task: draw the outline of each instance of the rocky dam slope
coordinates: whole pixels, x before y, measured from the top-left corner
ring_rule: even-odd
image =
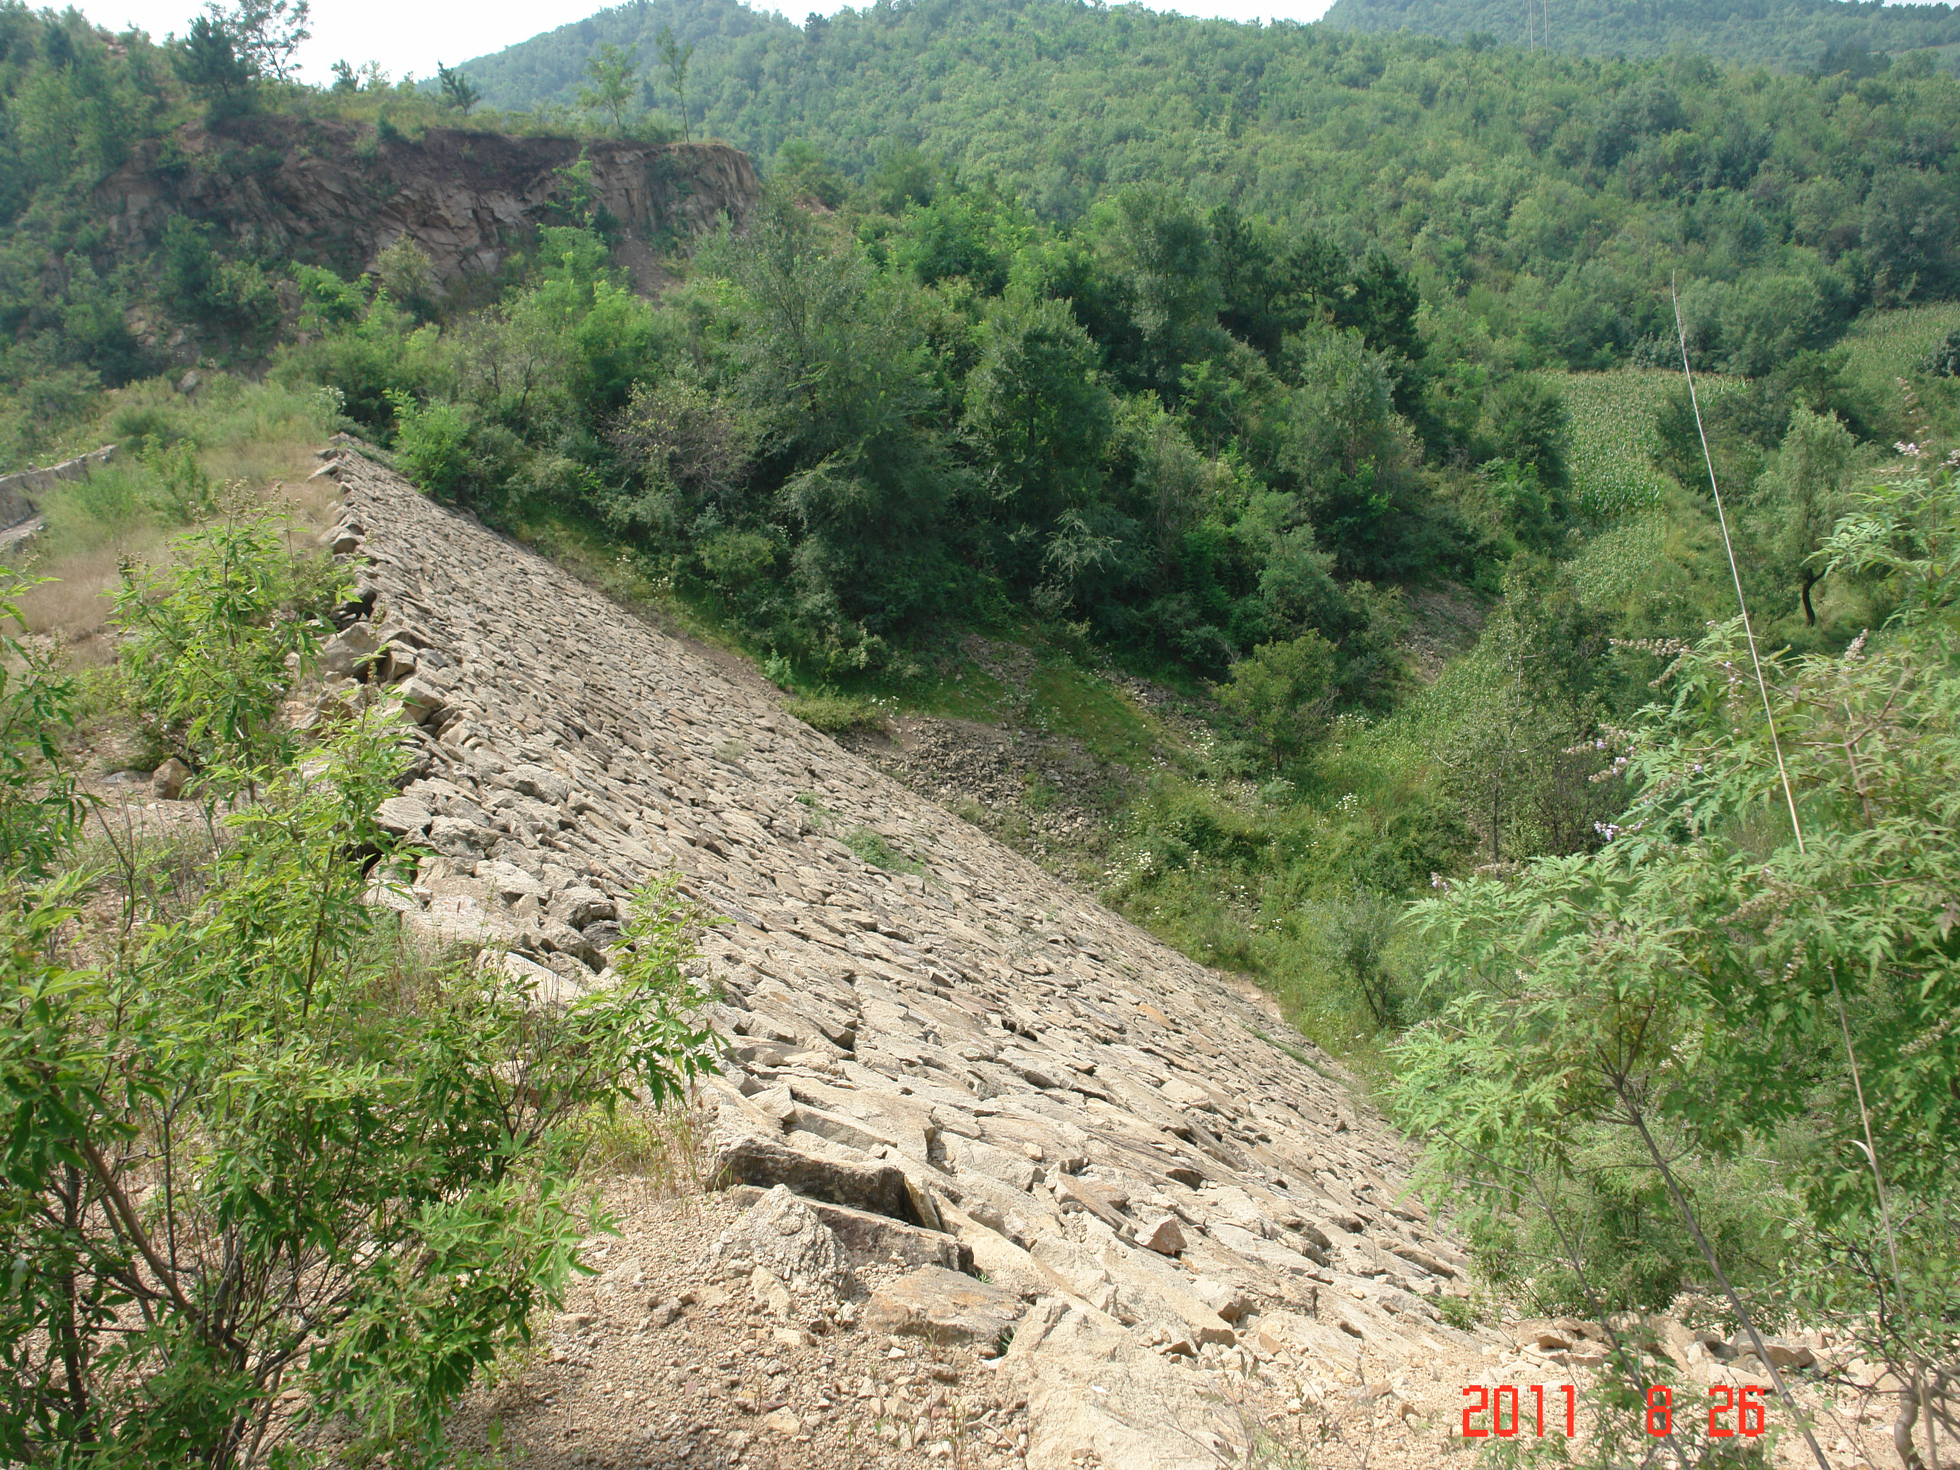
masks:
[[[1461,1291],[1462,1259],[1406,1188],[1407,1151],[1257,991],[1192,963],[789,717],[767,696],[609,603],[549,563],[435,503],[350,449],[322,468],[345,488],[332,546],[358,563],[360,601],[329,648],[328,703],[379,683],[413,732],[417,773],[382,816],[435,851],[398,905],[410,927],[443,943],[478,947],[556,996],[599,983],[630,896],[653,874],[679,869],[687,891],[723,919],[704,939],[710,1022],[728,1045],[723,1072],[706,1083],[717,1181],[763,1202],[706,1257],[703,1268],[778,1317],[853,1321],[851,1263],[880,1265],[889,1279],[862,1304],[866,1322],[889,1332],[971,1343],[1024,1406],[1029,1464],[1215,1465],[1233,1433],[1217,1412],[1219,1375],[1286,1355],[1413,1365],[1481,1355],[1490,1341],[1445,1326],[1438,1299]]]

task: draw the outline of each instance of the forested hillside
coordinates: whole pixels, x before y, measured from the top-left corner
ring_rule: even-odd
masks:
[[[687,76],[690,124],[730,140],[778,169],[880,183],[887,208],[902,205],[912,153],[943,163],[969,186],[991,185],[1052,225],[1078,222],[1098,198],[1140,183],[1171,187],[1201,209],[1219,205],[1323,232],[1347,255],[1383,247],[1413,274],[1443,333],[1467,341],[1487,336],[1524,359],[1587,368],[1667,356],[1666,281],[1680,274],[1692,338],[1710,363],[1753,373],[1799,349],[1824,345],[1864,304],[1944,298],[1959,282],[1960,201],[1952,171],[1960,85],[1924,57],[1868,80],[1725,73],[1696,56],[1626,63],[1281,24],[1265,28],[1045,0],[970,0],[849,12],[800,29],[719,0],[695,6],[627,5],[465,67],[499,106],[576,105],[585,63],[602,44],[636,52],[644,104],[674,123],[679,103],[653,62],[662,25],[696,47]]]
[[[1941,66],[1951,69],[1960,39],[1960,17],[1950,5],[1848,0],[1657,0],[1653,3],[1624,3],[1620,0],[1577,0],[1569,5],[1520,7],[1504,0],[1336,0],[1322,19],[1330,26],[1364,32],[1404,31],[1462,42],[1476,36],[1491,44],[1545,47],[1557,51],[1601,57],[1650,58],[1687,50],[1735,67],[1862,76],[1883,70],[1890,62],[1922,50],[1934,51]]]

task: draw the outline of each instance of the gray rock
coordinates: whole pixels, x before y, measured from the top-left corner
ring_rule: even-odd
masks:
[[[848,1161],[804,1152],[778,1140],[747,1136],[724,1142],[714,1156],[713,1176],[731,1183],[745,1183],[767,1188],[782,1185],[796,1194],[885,1215],[905,1223],[920,1224],[903,1172],[890,1164]]]
[[[701,1264],[711,1279],[729,1280],[765,1272],[793,1295],[835,1299],[850,1287],[851,1277],[839,1239],[809,1205],[780,1184],[768,1190],[704,1252]]]
[[[490,953],[483,957],[486,972],[499,976],[528,995],[535,1005],[560,1009],[569,1006],[584,993],[584,987],[575,980],[561,975],[547,967],[514,953]]]
[[[609,951],[620,942],[622,930],[618,922],[602,921],[585,926],[581,931],[587,943],[602,954]]]
[[[934,1343],[978,1343],[989,1348],[1005,1338],[1023,1312],[1023,1304],[1014,1293],[939,1266],[924,1266],[874,1292],[865,1310],[864,1325],[868,1330],[925,1337]]]
[[[613,900],[599,890],[586,886],[574,886],[562,890],[551,897],[547,908],[552,915],[575,928],[582,929],[602,921],[615,921],[619,918],[618,910]]]
[[[570,783],[557,773],[532,764],[515,766],[509,774],[516,791],[553,805],[561,803],[568,799],[571,789]]]
[[[580,931],[561,921],[547,918],[540,926],[541,944],[546,951],[566,955],[595,970],[603,966],[604,957],[585,937]]]
[[[501,833],[455,816],[436,816],[429,826],[430,842],[437,852],[453,857],[475,857],[491,851],[502,837]]]
[[[1802,1369],[1814,1366],[1817,1360],[1814,1351],[1806,1345],[1777,1337],[1766,1337],[1762,1344],[1771,1364],[1780,1369]],[[1737,1357],[1756,1357],[1755,1349],[1746,1332],[1738,1332],[1729,1340],[1730,1351]]]
[[[1186,1248],[1186,1238],[1177,1217],[1168,1214],[1159,1217],[1138,1232],[1137,1240],[1140,1245],[1164,1255],[1175,1255]]]
[[[821,1200],[802,1201],[831,1229],[852,1259],[882,1263],[894,1260],[905,1266],[932,1265],[971,1276],[975,1267],[973,1248],[950,1235],[906,1224],[885,1215],[867,1212]],[[727,1192],[737,1203],[751,1203],[764,1197],[765,1192],[754,1186],[738,1185]]]
[[[537,878],[508,861],[496,860],[480,868],[477,876],[490,884],[492,893],[507,904],[514,904],[526,897],[542,900],[544,896],[544,887]]]
[[[1255,1295],[1240,1287],[1201,1275],[1190,1283],[1191,1294],[1213,1311],[1226,1322],[1237,1323],[1252,1311],[1257,1304]]]
[[[319,666],[325,673],[344,677],[353,676],[372,661],[381,648],[381,643],[371,624],[364,622],[354,622],[324,642],[319,650]]]
[[[431,824],[432,816],[428,809],[420,802],[408,797],[395,797],[382,802],[376,814],[378,824],[386,831],[398,836],[418,835],[426,831]]]
[[[400,699],[404,718],[418,726],[434,723],[447,707],[442,693],[422,678],[412,677],[395,686],[394,692]]]

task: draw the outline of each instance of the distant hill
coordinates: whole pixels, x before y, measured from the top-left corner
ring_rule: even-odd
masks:
[[[478,83],[486,102],[505,109],[533,109],[554,104],[575,105],[586,62],[604,43],[635,51],[643,74],[656,70],[656,37],[663,26],[671,26],[681,44],[696,48],[690,78],[706,90],[693,99],[697,118],[703,106],[718,113],[725,103],[722,71],[744,40],[800,38],[800,27],[771,12],[753,10],[735,0],[691,0],[685,4],[630,0],[495,53],[470,60],[459,67]],[[639,104],[678,113],[671,93],[655,88],[649,76],[644,79]],[[759,73],[744,70],[735,80],[760,81]]]
[[[799,25],[723,0],[622,5],[464,66],[492,106],[578,113],[583,66],[602,45],[637,46],[635,82],[650,113],[678,116],[653,44],[664,23],[697,46],[688,78],[690,128],[748,150],[760,168],[835,206],[851,193],[889,218],[933,199],[948,182],[1017,199],[1037,220],[1070,226],[1133,186],[1169,189],[1196,206],[1270,215],[1283,231],[1316,230],[1357,259],[1379,246],[1408,264],[1424,296],[1549,360],[1594,367],[1665,349],[1673,330],[1668,278],[1703,279],[1687,308],[1730,323],[1709,335],[1732,370],[1754,372],[1832,334],[1863,305],[1960,296],[1960,81],[1923,51],[1888,65],[1882,76],[1811,76],[1808,67],[1758,76],[1689,55],[1623,60],[1292,23],[1240,24],[1074,0],[892,0]],[[651,138],[663,123],[629,108],[624,126]]]
[[[1928,49],[1949,69],[1960,61],[1960,11],[1947,4],[1887,4],[1840,0],[1543,0],[1536,8],[1509,0],[1335,0],[1323,23],[1362,32],[1406,32],[1457,41],[1483,36],[1503,45],[1540,44],[1559,51],[1596,56],[1657,57],[1680,49],[1702,54],[1726,65],[1864,76],[1883,69],[1892,58]]]

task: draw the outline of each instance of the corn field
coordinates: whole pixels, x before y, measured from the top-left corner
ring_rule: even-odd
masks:
[[[1867,315],[1849,329],[1842,344],[1850,349],[1852,374],[1866,385],[1889,397],[1895,390],[1897,376],[1918,371],[1937,345],[1951,332],[1960,328],[1960,303],[1935,303]]]
[[[1670,370],[1629,368],[1607,373],[1564,374],[1559,384],[1572,423],[1570,466],[1578,515],[1595,522],[1607,522],[1660,505],[1670,478],[1655,464],[1657,416],[1666,399],[1682,385],[1681,374]],[[1705,403],[1741,381],[1699,374],[1696,385]]]

